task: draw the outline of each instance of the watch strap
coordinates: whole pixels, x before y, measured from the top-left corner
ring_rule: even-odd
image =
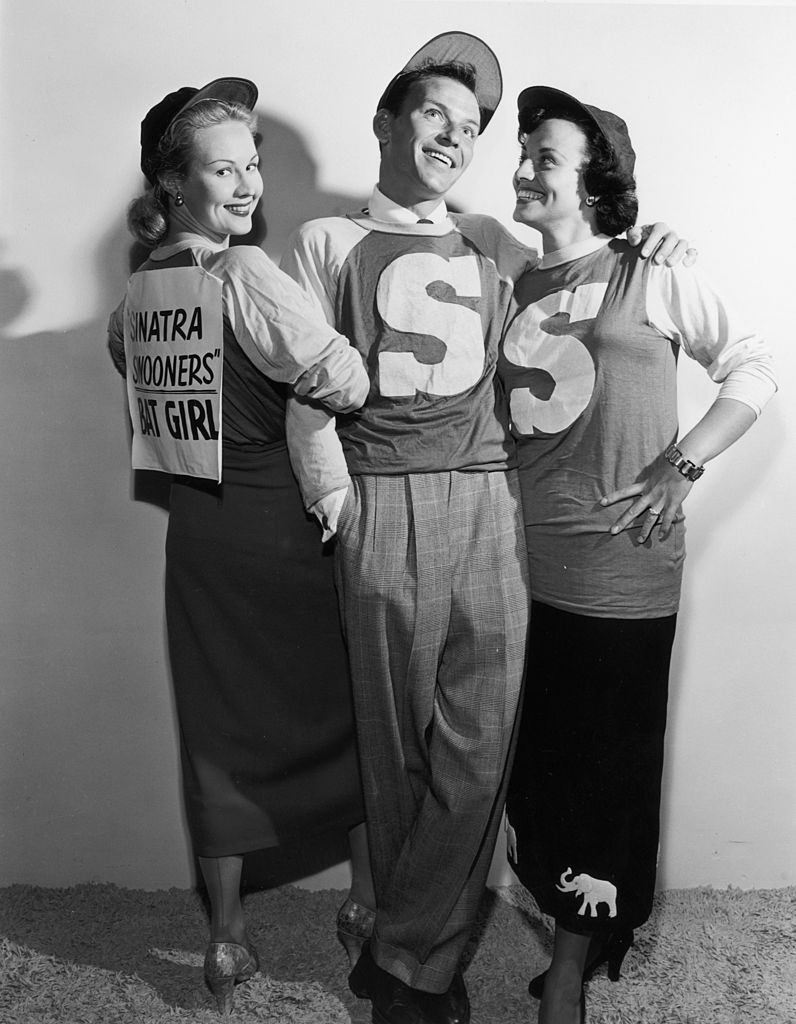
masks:
[[[671,465],[683,476],[691,482],[695,481],[703,475],[704,471],[704,466],[699,466],[685,457],[678,447],[676,443],[672,443],[667,448],[664,453],[665,460]]]

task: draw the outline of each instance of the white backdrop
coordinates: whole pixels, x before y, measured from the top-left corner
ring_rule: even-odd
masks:
[[[104,351],[104,323],[126,280],[131,241],[124,228],[125,203],[139,190],[138,127],[144,112],[167,91],[227,74],[248,76],[260,85],[268,252],[277,258],[287,232],[304,219],[353,207],[367,195],[376,177],[377,145],[369,130],[374,104],[387,80],[423,41],[446,28],[472,31],[490,42],[504,66],[506,96],[453,199],[460,209],[492,213],[510,224],[516,144],[514,99],[526,84],[552,84],[625,117],[637,151],[642,220],[666,219],[699,247],[701,265],[770,338],[778,360],[781,391],[751,433],[710,467],[689,498],[688,563],[673,671],[660,884],[665,888],[704,884],[769,887],[796,883],[796,713],[794,491],[792,272],[796,11],[787,6],[581,5],[522,2],[263,2],[259,0],[2,0],[2,217],[0,221],[0,424],[2,428],[0,548],[0,881],[64,885],[91,880],[150,887],[190,884],[191,866],[179,798],[176,739],[163,641],[162,596],[164,512],[134,488],[129,466],[123,388]],[[697,367],[681,365],[681,424],[688,429],[716,390]],[[345,869],[322,880],[344,881]]]

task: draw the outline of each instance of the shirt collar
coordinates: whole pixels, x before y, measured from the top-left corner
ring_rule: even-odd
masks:
[[[158,261],[166,260],[179,253],[188,249],[206,249],[212,252],[221,252],[229,247],[229,237],[221,242],[212,241],[203,235],[180,232],[172,243],[159,246],[149,254],[149,258]]]
[[[558,266],[598,251],[614,239],[610,236],[599,234],[571,244],[560,249],[544,254],[537,268],[543,270]]]
[[[368,213],[373,220],[396,224],[417,224],[419,219],[416,213],[394,202],[382,193],[379,188],[375,185],[368,204]],[[441,224],[448,220],[448,212],[444,200],[440,200],[439,205],[424,218],[435,224]]]

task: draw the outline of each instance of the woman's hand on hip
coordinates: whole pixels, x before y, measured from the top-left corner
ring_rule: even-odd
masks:
[[[630,499],[635,499],[610,528],[610,532],[615,535],[623,531],[642,515],[643,519],[639,540],[642,544],[649,538],[657,525],[660,540],[666,538],[681,507],[693,484],[667,463],[656,466],[646,479],[604,495],[600,500],[600,504],[605,507]]]

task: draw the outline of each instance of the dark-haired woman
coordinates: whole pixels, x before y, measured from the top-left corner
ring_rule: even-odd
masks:
[[[284,422],[286,386],[315,397],[337,411],[350,411],[363,404],[369,384],[360,356],[316,314],[295,283],[280,272],[258,247],[229,247],[229,236],[248,234],[263,189],[254,135],[256,87],[243,79],[221,79],[199,90],[187,87],[167,96],[146,115],[141,131],[141,167],[151,186],[129,209],[128,222],[135,235],[154,250],[135,275],[139,287],[169,289],[167,269],[219,281],[223,331],[222,482],[185,476],[173,478],[166,550],[166,606],[169,650],[179,723],[184,792],[188,822],[211,904],[211,940],[205,959],[205,975],[223,1013],[232,1009],[234,984],[252,977],[259,963],[248,937],[239,893],[244,853],[357,825],[363,818],[346,659],[340,633],[330,560],[320,558],[317,528],[304,514],[286,453]],[[373,897],[362,825],[352,832],[353,886],[339,920],[344,939],[362,937],[372,922]],[[109,341],[116,366],[124,373],[124,303],[111,319]]]
[[[516,836],[514,867],[543,910],[555,918],[555,948],[549,971],[530,982],[531,993],[541,997],[540,1024],[575,1024],[585,1018],[583,982],[604,962],[614,980],[637,927],[650,915],[655,883],[668,674],[684,559],[683,502],[705,465],[748,430],[775,389],[769,351],[756,334],[744,328],[693,268],[655,265],[615,236],[636,223],[634,152],[623,120],[551,88],[533,87],[519,95],[520,162],[514,176],[516,220],[540,231],[545,252],[539,268],[523,277],[515,291],[516,307],[504,338],[501,369],[518,447],[532,593],[528,686],[507,811]],[[716,400],[692,429],[678,438],[675,364],[679,350],[701,363],[720,388]]]

